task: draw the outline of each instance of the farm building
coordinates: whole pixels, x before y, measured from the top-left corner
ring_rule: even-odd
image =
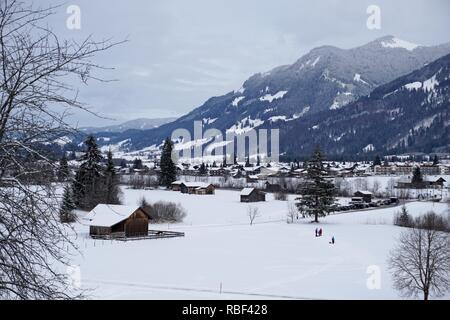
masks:
[[[241,191],[240,196],[240,201],[243,202],[254,202],[265,201],[265,193],[255,188],[245,188]]]
[[[90,226],[90,236],[94,237],[97,236],[125,237],[139,237],[148,235],[149,216],[143,209],[138,206],[110,205],[103,204],[99,204],[83,218],[86,224]]]
[[[191,194],[206,195],[210,195],[215,194],[215,187],[211,184],[206,183],[202,182],[183,182],[180,186],[180,191],[183,193]]]
[[[364,202],[369,203],[372,201],[372,193],[368,191],[358,191],[354,193],[354,197],[358,197],[362,198]]]
[[[175,182],[171,183],[171,187],[172,191],[181,191],[181,184],[184,182],[180,181],[173,181]]]

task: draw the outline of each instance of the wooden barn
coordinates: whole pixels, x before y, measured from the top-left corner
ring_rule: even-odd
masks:
[[[358,191],[354,193],[354,197],[361,197],[365,203],[370,203],[372,202],[372,198],[373,194],[371,192],[367,191]]]
[[[240,196],[240,201],[243,202],[255,202],[266,201],[265,197],[265,193],[255,188],[245,188],[241,191]]]
[[[183,182],[181,181],[173,181],[175,182],[171,183],[171,187],[172,191],[181,191],[181,186]]]
[[[215,188],[212,184],[201,182],[183,182],[180,187],[181,192],[184,193],[191,194],[206,195],[210,195],[215,194]]]
[[[139,237],[148,236],[149,216],[143,209],[137,206],[111,205],[103,204],[99,204],[82,219],[90,228],[90,237]]]

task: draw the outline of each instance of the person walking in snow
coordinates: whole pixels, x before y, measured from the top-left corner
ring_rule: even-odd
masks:
[[[335,242],[335,237],[333,236],[331,240],[331,244],[333,244],[334,246]]]
[[[323,232],[321,227],[319,230],[319,237],[321,237]]]
[[[315,231],[315,237],[318,237],[318,228],[316,228]]]

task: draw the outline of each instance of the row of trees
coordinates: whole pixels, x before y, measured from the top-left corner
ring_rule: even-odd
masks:
[[[85,142],[86,150],[84,154],[80,159],[81,163],[70,186],[65,186],[60,213],[61,221],[66,222],[73,222],[75,218],[72,212],[75,208],[88,211],[93,209],[98,203],[113,204],[121,204],[120,195],[119,180],[115,168],[111,151],[108,152],[106,162],[101,153],[93,136],[89,136]],[[67,180],[69,176],[69,171],[65,169],[67,164],[63,157],[60,164],[59,176],[61,180]]]

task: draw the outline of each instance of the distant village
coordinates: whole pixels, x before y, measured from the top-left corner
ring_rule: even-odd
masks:
[[[174,189],[187,193],[212,194],[211,187],[236,189],[253,188],[275,193],[279,192],[296,193],[298,187],[306,176],[307,172],[304,162],[254,164],[247,161],[237,161],[233,164],[227,164],[214,162],[197,164],[185,163],[176,163],[176,174],[178,178],[174,185]],[[411,192],[406,196],[404,190],[448,190],[447,180],[450,173],[450,159],[434,156],[428,161],[416,161],[392,157],[376,158],[372,161],[349,162],[343,161],[326,161],[325,165],[328,177],[334,179],[339,190],[340,181],[345,181],[350,179],[362,181],[366,178],[379,179],[392,179],[396,183],[390,182],[391,193],[386,196],[395,196],[417,198],[418,192]],[[160,172],[158,159],[151,160],[137,155],[134,159],[114,158],[115,169],[120,177],[120,183],[139,189],[152,188],[158,186],[158,176]],[[69,167],[75,171],[79,165],[75,152],[68,162]],[[413,183],[411,180],[417,167],[424,178],[420,183]],[[370,189],[366,182],[359,189]],[[342,196],[351,196],[356,190],[347,193]],[[380,190],[370,190],[375,194]]]

